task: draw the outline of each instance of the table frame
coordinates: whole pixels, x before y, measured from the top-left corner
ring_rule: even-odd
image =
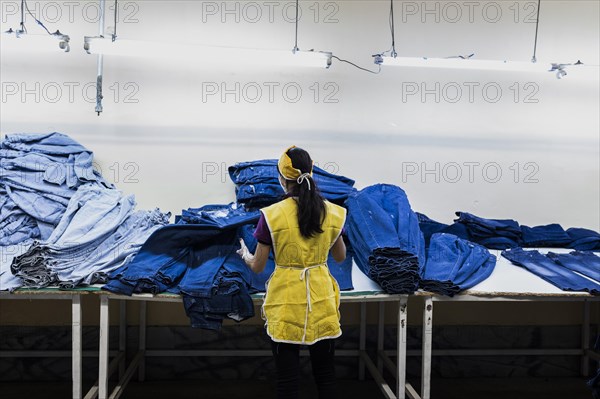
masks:
[[[143,382],[145,373],[144,360],[146,356],[272,356],[270,350],[194,350],[179,351],[171,350],[147,350],[146,345],[146,320],[147,304],[154,302],[164,302],[179,303],[183,300],[179,295],[163,294],[156,295],[140,294],[129,296],[118,295],[102,291],[100,298],[100,339],[98,399],[117,399],[122,395],[127,385],[137,370],[139,380]],[[360,303],[361,307],[359,344],[357,350],[340,350],[335,353],[340,356],[357,356],[359,360],[359,378],[364,380],[365,368],[370,373],[386,398],[391,399],[404,399],[407,395],[412,399],[416,399],[418,396],[412,386],[406,382],[405,372],[406,360],[407,314],[408,295],[390,295],[379,292],[341,292],[341,303]],[[121,302],[121,317],[120,328],[123,328],[124,301],[140,301],[139,338],[138,350],[113,390],[109,392],[108,380],[115,371],[118,357],[109,363],[109,304],[111,300]],[[395,353],[390,354],[398,359],[395,365],[383,349],[384,325],[384,302],[398,303],[398,330]],[[377,367],[366,351],[366,305],[370,302],[379,302],[377,347],[378,351]],[[382,376],[383,365],[395,376],[395,392]],[[255,305],[261,304],[265,294],[256,294],[252,296]],[[126,348],[119,346],[119,356],[123,356]]]
[[[36,291],[32,290],[20,290],[12,293],[4,292],[0,292],[0,300],[71,300],[71,306],[72,347],[71,352],[67,351],[4,351],[0,352],[0,357],[60,357],[71,356],[72,360],[72,399],[82,399],[82,324],[81,296],[82,292],[64,291],[56,293],[50,293],[40,290]]]
[[[596,297],[586,294],[558,295],[512,295],[508,294],[495,296],[491,295],[474,294],[467,291],[465,294],[448,297],[430,293],[416,293],[424,297],[423,315],[421,385],[421,393],[412,399],[430,399],[431,395],[430,389],[431,381],[431,359],[433,355],[450,356],[454,355],[473,356],[504,355],[568,355],[581,356],[581,371],[583,376],[588,376],[590,357],[600,361],[600,354],[589,348],[590,332],[590,302],[600,302],[600,297]],[[463,350],[465,349],[432,350],[433,314],[434,302],[463,302],[465,301],[488,301],[535,302],[539,301],[548,302],[571,302],[578,301],[583,302],[583,318],[581,347],[574,349],[489,349],[483,350],[479,349]],[[406,353],[411,355],[416,353]]]

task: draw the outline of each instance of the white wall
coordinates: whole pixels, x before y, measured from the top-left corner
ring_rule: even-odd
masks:
[[[596,67],[589,76],[571,69],[560,81],[551,74],[386,68],[377,76],[336,61],[329,70],[273,67],[251,68],[239,62],[203,66],[202,54],[191,52],[177,59],[105,56],[104,113],[94,114],[93,87],[84,85],[95,81],[96,57],[82,51],[83,35],[96,35],[95,2],[28,1],[33,12],[52,22],[47,26],[71,35],[72,52],[65,54],[16,53],[0,43],[2,94],[0,125],[1,133],[59,131],[68,134],[93,150],[104,174],[126,192],[135,193],[141,208],[159,207],[177,213],[185,207],[234,200],[233,186],[226,175],[226,166],[239,161],[275,157],[291,143],[307,148],[321,166],[356,179],[358,188],[378,182],[396,183],[406,189],[414,209],[448,223],[457,209],[487,217],[512,218],[529,225],[557,222],[566,227],[579,226],[600,230],[599,44],[599,1],[555,1],[542,1],[537,52],[538,62],[582,62]],[[396,48],[400,56],[442,57],[475,52],[477,58],[529,61],[533,50],[535,1],[433,2],[396,2]],[[294,42],[294,25],[281,16],[285,8],[293,18],[292,2],[120,1],[119,38],[291,50]],[[300,1],[304,16],[299,27],[299,48],[325,50],[374,70],[371,55],[389,49],[388,1],[312,1]],[[18,27],[20,1],[0,1],[3,30]],[[202,88],[214,87],[240,88],[238,103],[234,94],[210,95]],[[302,96],[294,103],[280,89],[286,84],[301,88]],[[42,32],[29,17],[26,24],[30,32]],[[261,100],[251,102],[257,86],[263,89]],[[268,85],[276,85],[270,102]],[[405,90],[418,88],[420,92],[412,96]],[[108,13],[107,26],[112,25],[112,13]],[[427,15],[425,8],[440,12]],[[421,97],[423,88],[433,91]],[[475,88],[470,99],[468,86]],[[257,19],[257,5],[263,16]]]

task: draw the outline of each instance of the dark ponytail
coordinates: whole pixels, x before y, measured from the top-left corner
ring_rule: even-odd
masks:
[[[321,227],[326,214],[326,210],[324,200],[319,191],[314,180],[311,176],[306,176],[300,184],[299,182],[287,180],[291,195],[298,195],[298,222],[301,235],[306,238],[310,238],[319,233],[324,233]],[[294,147],[287,152],[292,162],[293,167],[300,170],[303,174],[312,172],[313,161],[307,151],[297,147]]]

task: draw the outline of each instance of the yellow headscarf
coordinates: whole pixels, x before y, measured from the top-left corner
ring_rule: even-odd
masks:
[[[284,151],[280,158],[278,162],[278,169],[280,174],[287,180],[296,180],[297,183],[300,184],[305,180],[307,176],[312,176],[313,169],[313,165],[311,165],[311,169],[309,173],[304,173],[299,169],[293,167],[292,161],[287,152],[291,149],[296,148],[296,146],[292,145]],[[308,184],[310,190],[310,183],[307,179]]]

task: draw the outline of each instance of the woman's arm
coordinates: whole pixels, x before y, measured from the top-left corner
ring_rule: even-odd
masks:
[[[255,254],[253,256],[248,250],[247,254],[240,253],[241,257],[254,273],[261,273],[264,269],[266,265],[269,256],[270,250],[270,246],[258,242]],[[244,248],[246,244],[242,244]]]
[[[330,251],[335,261],[339,263],[340,262],[344,261],[346,257],[346,248],[345,244],[341,235],[340,235],[332,247]]]

